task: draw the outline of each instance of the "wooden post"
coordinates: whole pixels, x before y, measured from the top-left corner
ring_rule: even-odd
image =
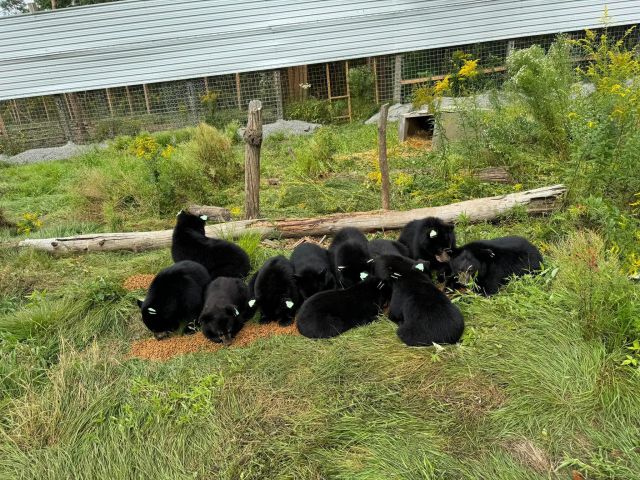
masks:
[[[151,114],[151,107],[149,93],[147,84],[143,84],[143,90],[147,114]]]
[[[245,150],[245,219],[254,219],[259,217],[259,200],[260,178],[260,154],[262,139],[262,105],[260,100],[252,100],[249,104],[247,126],[243,136],[246,143]]]
[[[58,114],[59,121],[66,140],[69,141],[73,140],[71,124],[68,111],[66,107],[64,98],[62,94],[58,94],[53,96],[54,103],[55,103]]]
[[[377,63],[377,59],[375,56],[373,59],[373,63],[374,85],[374,94],[375,104],[379,104],[380,100],[379,96],[378,77]]]
[[[393,90],[393,103],[401,103],[402,77],[402,55],[395,55],[394,77]]]
[[[330,69],[328,61],[325,65],[327,83],[328,93],[328,97],[329,101],[331,101],[332,95],[331,87],[330,74]]]
[[[15,117],[17,121],[17,122],[21,127],[22,123],[20,116],[19,108],[16,100],[14,99],[12,102],[15,113]]]
[[[133,116],[133,108],[131,96],[130,91],[128,86],[125,86],[125,89],[128,103],[131,116],[132,114]]]
[[[506,55],[507,57],[512,53],[515,48],[515,40],[508,40],[507,44],[507,48]]]
[[[111,118],[112,117],[114,116],[113,110],[113,107],[111,95],[110,90],[109,88],[106,88],[106,94],[107,102]]]
[[[276,116],[279,120],[284,118],[283,103],[282,91],[281,76],[280,70],[276,70],[273,72],[274,78],[274,88],[276,91]]]
[[[202,78],[204,78],[205,92],[208,96],[209,92],[209,87],[208,76],[207,78],[206,76]]]
[[[77,143],[85,143],[87,136],[87,132],[84,117],[84,113],[81,106],[76,93],[73,92],[68,94],[68,99],[71,110],[72,110],[76,125],[78,134]]]
[[[47,121],[51,120],[50,119],[50,117],[46,101],[46,99],[43,95],[41,98],[45,113]]]
[[[241,74],[237,73],[235,74],[236,90],[237,104],[239,109],[242,110],[242,106],[241,87],[240,75]]]
[[[352,114],[351,99],[350,95],[349,78],[349,62],[345,60],[345,67],[346,89],[347,103],[349,122],[353,121],[352,120]]]
[[[4,121],[2,116],[2,112],[0,110],[0,137],[3,137],[8,138],[8,132],[6,128],[6,125]]]
[[[381,175],[381,189],[382,209],[386,210],[390,209],[390,192],[389,169],[387,159],[387,148],[386,137],[387,119],[389,104],[385,103],[380,110],[378,124],[378,153],[379,167]]]

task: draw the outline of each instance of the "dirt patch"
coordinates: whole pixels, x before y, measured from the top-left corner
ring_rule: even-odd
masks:
[[[123,288],[128,291],[143,290],[147,290],[156,276],[152,274],[136,274],[138,275],[133,275],[125,279],[123,283]]]
[[[160,340],[153,338],[146,338],[133,343],[130,352],[130,357],[152,360],[167,360],[175,356],[204,351],[214,352],[224,347],[207,339],[201,332],[192,335],[180,336],[175,336]],[[229,348],[240,348],[245,347],[257,340],[277,335],[300,335],[295,324],[286,327],[282,327],[275,323],[261,324],[250,322],[240,331]]]
[[[546,452],[534,444],[531,440],[524,438],[520,439],[514,439],[507,442],[504,446],[516,460],[524,466],[529,468],[539,473],[548,473],[552,468],[552,464]]]

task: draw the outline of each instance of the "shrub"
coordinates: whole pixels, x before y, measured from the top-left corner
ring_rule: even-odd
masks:
[[[95,131],[93,137],[94,141],[100,142],[120,135],[133,136],[137,135],[141,131],[142,125],[140,120],[123,117],[115,117],[98,121],[96,124]]]
[[[237,160],[231,147],[231,142],[225,135],[215,128],[202,122],[195,130],[193,137],[190,143],[186,145],[186,154],[194,157],[201,167],[202,174],[208,176],[211,182],[219,186],[227,184],[238,177],[241,170],[240,164]]]
[[[337,151],[336,140],[335,136],[331,128],[323,127],[316,131],[311,140],[303,150],[299,150],[296,154],[296,170],[304,175],[312,177],[319,177],[331,171],[333,157]]]
[[[540,45],[535,45],[529,48],[513,52],[507,59],[507,66],[509,78],[505,86],[507,90],[514,93],[523,106],[527,114],[531,115],[538,125],[541,133],[541,139],[548,147],[557,151],[561,156],[566,157],[568,152],[567,124],[572,87],[576,79],[572,66],[571,49],[566,39],[561,38],[552,44],[547,53]]]
[[[225,125],[223,133],[230,141],[234,145],[240,143],[242,139],[238,132],[240,128],[240,124],[237,120],[233,120]]]
[[[302,101],[290,102],[286,107],[286,118],[305,121],[316,123],[322,123],[327,124],[332,122],[334,109],[328,100],[319,100],[312,97]]]
[[[36,231],[42,227],[43,223],[38,214],[27,212],[29,213],[24,213],[16,225],[18,234],[23,234],[28,235],[33,232]]]
[[[355,119],[365,119],[372,115],[376,109],[376,105],[374,100],[375,96],[375,80],[373,72],[370,67],[365,66],[349,69],[349,75],[348,79],[352,105],[352,117]]]

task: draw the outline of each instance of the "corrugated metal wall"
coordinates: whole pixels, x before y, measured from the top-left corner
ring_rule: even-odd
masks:
[[[348,2],[340,0],[258,0],[254,1],[210,0],[127,0],[120,2],[10,17],[0,17],[0,100],[218,75],[372,56],[596,27],[606,4],[615,26],[640,22],[640,1],[618,0],[416,0],[364,0]]]

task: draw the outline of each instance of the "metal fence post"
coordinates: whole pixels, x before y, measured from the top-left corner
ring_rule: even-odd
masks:
[[[276,95],[276,116],[278,120],[282,120],[284,118],[283,103],[281,76],[280,70],[276,70],[273,72],[274,78],[274,87]]]
[[[402,55],[395,55],[393,90],[393,103],[401,103],[402,99],[401,97],[402,83],[401,85],[402,77]]]

